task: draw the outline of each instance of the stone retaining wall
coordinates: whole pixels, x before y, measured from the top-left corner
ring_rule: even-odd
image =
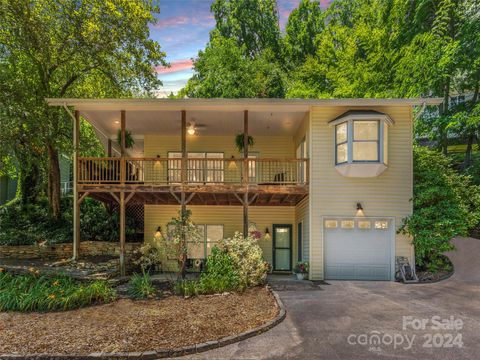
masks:
[[[31,259],[64,259],[72,256],[72,249],[73,245],[70,243],[65,244],[45,245],[40,246],[36,245],[12,246],[0,246],[0,258]],[[119,243],[117,242],[89,241],[82,241],[80,244],[80,256],[112,255],[113,256],[119,255]],[[126,243],[126,254],[129,255],[136,249],[140,247],[143,243]]]

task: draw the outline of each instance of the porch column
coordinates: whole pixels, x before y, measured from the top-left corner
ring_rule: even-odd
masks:
[[[248,143],[249,145],[248,138],[248,110],[244,110],[244,123],[243,142],[244,150],[243,148],[244,155],[243,153],[244,158],[243,165],[243,185],[245,189],[243,199],[243,233],[244,237],[248,236],[249,219],[248,212],[248,208],[249,204],[248,195],[248,158],[249,148]]]
[[[108,139],[107,146],[107,157],[112,157],[112,140],[110,139]]]
[[[73,250],[72,259],[77,260],[79,256],[80,242],[80,204],[78,200],[78,156],[79,140],[80,118],[80,114],[78,110],[75,110],[75,119],[73,125],[73,145],[74,149],[73,158]]]
[[[120,229],[120,275],[125,277],[125,194],[123,186],[122,187],[120,193],[119,209],[120,225],[119,223]],[[121,151],[121,171],[120,175],[121,185],[125,184],[126,173],[125,150],[126,115],[125,110],[121,110],[121,145],[120,143]]]
[[[182,109],[181,114],[181,151],[182,155],[181,166],[181,184],[182,182],[181,191],[181,208],[182,212],[186,210],[185,192],[184,188],[187,182],[187,160],[186,137],[186,111]]]

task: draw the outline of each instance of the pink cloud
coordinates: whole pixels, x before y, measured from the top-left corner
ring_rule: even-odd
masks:
[[[174,16],[176,17],[172,17],[165,19],[159,19],[157,23],[153,25],[153,28],[158,29],[166,28],[167,27],[178,26],[187,24],[192,21],[189,17],[185,16]]]
[[[170,67],[158,66],[155,67],[155,72],[159,74],[164,74],[177,72],[185,70],[191,69],[193,65],[193,63],[192,59],[181,59],[179,60],[175,60],[170,63]]]

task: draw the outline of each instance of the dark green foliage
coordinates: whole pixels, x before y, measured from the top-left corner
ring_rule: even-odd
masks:
[[[416,261],[419,266],[426,266],[430,271],[435,271],[442,267],[444,261],[442,257],[443,253],[453,249],[451,242],[452,238],[459,235],[467,235],[469,230],[480,222],[480,190],[478,186],[472,185],[471,180],[468,176],[458,174],[450,166],[449,159],[439,153],[429,149],[420,147],[414,147],[414,194],[413,203],[414,209],[413,214],[404,220],[401,231],[412,237],[416,252]]]
[[[20,201],[13,201],[0,208],[0,245],[29,245],[46,241],[50,244],[71,242],[73,237],[73,207],[71,198],[63,198],[61,203],[62,217],[57,220],[52,219],[48,212],[47,200],[43,199],[34,205],[21,206]],[[109,211],[104,204],[92,199],[87,198],[81,205],[81,238],[84,240],[119,241],[119,218],[118,213]],[[126,230],[127,239],[135,239],[138,226],[133,218],[127,217]]]
[[[174,285],[174,293],[177,295],[188,297],[197,295],[201,293],[198,282],[197,280],[193,280],[179,279]]]
[[[244,134],[242,133],[240,134],[238,134],[235,138],[235,144],[239,152],[243,152],[244,148]],[[249,148],[254,146],[255,142],[253,137],[249,135],[248,138],[248,144]]]
[[[19,311],[23,312],[40,311],[69,310],[95,304],[112,302],[116,297],[116,292],[104,281],[95,281],[88,283],[81,283],[67,276],[60,276],[52,278],[31,274],[23,275],[14,275],[4,272],[0,272],[0,311]]]
[[[125,148],[128,149],[133,147],[134,145],[134,140],[130,131],[129,130],[125,130]],[[122,138],[121,133],[121,129],[119,129],[117,133],[117,142],[120,147],[121,145]]]
[[[242,290],[241,288],[240,277],[237,270],[236,271],[232,257],[227,252],[216,247],[214,247],[211,254],[207,259],[205,271],[201,274],[199,284],[202,293],[209,294],[219,293]]]
[[[151,278],[148,272],[143,272],[142,274],[134,273],[131,278],[129,284],[128,293],[131,297],[139,299],[145,299],[153,297],[156,293],[155,287],[153,286]]]

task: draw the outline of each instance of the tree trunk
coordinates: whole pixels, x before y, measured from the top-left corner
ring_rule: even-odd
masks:
[[[448,77],[445,84],[443,88],[443,103],[440,107],[440,116],[447,116],[449,109],[449,101],[450,81],[450,77]],[[443,124],[439,129],[440,134],[439,139],[439,146],[442,151],[444,155],[448,155],[448,137],[447,132]]]
[[[48,170],[49,168],[48,180],[48,194],[50,209],[51,216],[55,219],[59,218],[61,214],[60,203],[60,171],[58,151],[54,149],[52,145],[47,145],[48,151],[49,163]]]
[[[469,133],[468,137],[466,150],[465,155],[465,159],[463,165],[463,169],[465,169],[469,167],[472,163],[472,155],[473,145],[475,138],[475,133],[473,130]]]

